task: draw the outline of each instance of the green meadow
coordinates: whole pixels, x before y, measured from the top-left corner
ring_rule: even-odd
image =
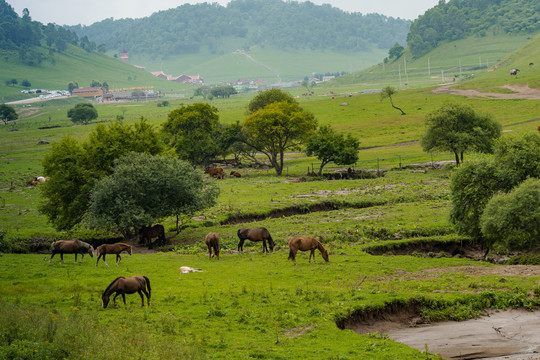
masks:
[[[313,96],[303,97],[304,89],[291,89],[303,108],[312,112],[320,125],[331,124],[338,132],[354,134],[361,142],[360,159],[354,168],[380,173],[378,178],[351,180],[327,180],[306,175],[319,162],[300,153],[287,153],[285,176],[277,177],[272,169],[237,168],[243,177],[217,180],[221,191],[217,205],[183,221],[177,234],[175,219],[162,219],[170,243],[153,253],[137,246],[132,256],[125,254],[118,268],[109,254],[110,269],[86,255],[82,264],[74,264],[72,255],[65,255],[65,265],[57,257],[49,264],[48,246],[54,240],[75,237],[89,241],[115,241],[117,235],[78,227],[69,232],[57,232],[37,210],[41,198],[39,187],[27,186],[26,181],[42,174],[41,162],[52,144],[38,145],[40,139],[53,143],[68,135],[84,140],[100,121],[107,123],[121,116],[127,125],[144,118],[157,129],[167,118],[169,112],[177,107],[204,100],[170,97],[170,107],[158,107],[155,100],[136,103],[96,104],[100,119],[86,126],[73,125],[66,115],[77,99],[53,100],[28,106],[15,105],[20,117],[16,122],[0,126],[0,250],[0,352],[0,358],[33,359],[58,358],[81,359],[129,358],[236,359],[434,359],[438,356],[392,341],[383,333],[358,334],[340,327],[344,323],[376,318],[394,310],[414,306],[424,321],[463,320],[478,316],[487,308],[517,308],[536,309],[540,300],[539,277],[505,275],[500,265],[438,253],[411,252],[402,256],[372,256],[364,249],[398,244],[466,242],[470,239],[458,236],[447,218],[450,210],[449,185],[454,169],[452,154],[424,154],[418,141],[424,132],[424,117],[448,101],[471,105],[476,111],[490,114],[503,125],[503,136],[537,131],[539,100],[502,100],[433,94],[432,87],[401,88],[392,100],[407,113],[403,116],[377,94],[362,94],[368,87],[388,83],[383,77],[378,84],[370,77],[347,84],[343,79],[315,87]],[[151,307],[140,307],[139,295],[127,295],[127,307],[118,297],[119,308],[101,308],[101,293],[117,276],[147,275],[152,287]],[[287,240],[296,236],[317,236],[331,254],[327,264],[316,251],[316,263],[308,264],[308,253],[298,253],[296,267],[288,258]],[[212,101],[223,123],[243,122],[252,93]],[[268,227],[277,245],[272,254],[262,254],[260,243],[246,242],[243,253],[237,253],[239,227]],[[493,56],[506,66],[514,66],[524,59],[527,45],[506,58],[512,47],[527,39],[511,38]],[[490,89],[527,76],[509,79],[501,64],[499,69],[471,79]],[[221,259],[208,259],[204,238],[208,232],[220,233]],[[179,274],[179,266],[201,268],[203,272]],[[528,86],[535,86],[534,65]],[[465,160],[483,156],[467,152]],[[338,168],[330,163],[327,172]]]

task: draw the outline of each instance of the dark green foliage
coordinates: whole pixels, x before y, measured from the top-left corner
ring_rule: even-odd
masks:
[[[43,198],[39,209],[58,230],[70,229],[81,221],[88,208],[89,194],[96,181],[102,177],[112,173],[114,160],[131,151],[153,154],[158,154],[164,152],[165,148],[158,136],[151,126],[142,119],[133,126],[124,125],[113,123],[107,127],[99,123],[86,142],[80,144],[72,137],[66,137],[57,143],[53,144],[51,152],[46,155],[43,161],[44,174],[51,179],[40,186]]]
[[[188,161],[194,165],[206,164],[212,160],[221,153],[218,141],[222,130],[219,120],[218,109],[208,104],[197,103],[187,106],[182,106],[170,112],[168,116],[168,120],[163,124],[162,130],[165,135],[165,141],[169,144],[174,147],[180,159]]]
[[[483,235],[488,242],[501,245],[504,249],[519,250],[530,249],[539,245],[540,239],[540,204],[538,200],[540,199],[540,179],[530,178],[506,194],[500,194],[496,195],[489,201],[484,210],[480,220]]]
[[[75,105],[75,107],[68,110],[67,117],[71,118],[72,122],[76,123],[80,123],[86,125],[92,120],[96,119],[98,116],[98,112],[92,104],[88,103],[80,103]]]
[[[327,50],[347,52],[364,51],[373,46],[383,49],[387,49],[397,42],[404,43],[411,21],[402,19],[397,19],[376,14],[348,13],[327,5],[319,6],[309,2],[287,2],[279,0],[260,0],[250,1],[239,0],[230,2],[226,7],[208,3],[193,5],[187,4],[140,19],[109,19],[84,27],[79,25],[68,27],[82,37],[86,36],[95,42],[105,44],[107,48],[121,50],[126,47],[135,53],[159,54],[163,56],[191,53],[207,50],[213,53],[236,51],[239,41],[246,48],[253,46],[273,46],[283,49],[296,49]],[[225,48],[226,39],[236,38],[234,48]]]
[[[0,119],[6,124],[10,121],[18,119],[18,115],[13,107],[9,105],[4,104],[0,104]]]
[[[22,86],[27,88],[31,87],[31,85],[30,81],[26,80],[28,79],[23,79],[21,82],[21,84]]]
[[[333,162],[338,165],[345,165],[354,164],[358,159],[359,141],[350,134],[345,135],[336,133],[328,124],[327,126],[321,126],[316,134],[312,135],[307,142],[305,151],[307,156],[315,155],[322,162],[317,175],[322,175],[323,167],[330,162]]]
[[[421,16],[412,23],[407,39],[408,46],[414,56],[418,57],[436,47],[442,41],[449,41],[461,39],[472,34],[480,36],[490,30],[494,32],[502,32],[510,34],[527,33],[536,33],[540,28],[540,23],[537,15],[540,10],[540,4],[535,0],[509,0],[505,1],[475,0],[451,0],[447,2],[441,1],[434,7]]]
[[[448,103],[426,116],[426,132],[420,141],[425,152],[435,151],[452,151],[455,155],[456,161],[456,165],[460,165],[460,160],[463,161],[463,153],[467,151],[474,150],[486,153],[492,153],[495,139],[499,138],[501,134],[501,125],[493,120],[491,116],[476,114],[470,106]]]
[[[263,108],[268,105],[275,102],[280,102],[297,103],[293,96],[288,93],[283,91],[279,89],[270,89],[259,93],[252,99],[248,105],[248,110],[249,114],[252,114],[258,110]]]
[[[391,59],[395,58],[396,59],[400,58],[405,48],[398,43],[394,43],[396,44],[391,48],[390,49],[388,53],[389,54],[389,58]]]
[[[205,182],[202,171],[193,168],[190,164],[169,156],[129,153],[116,161],[112,174],[99,180],[92,191],[88,216],[89,221],[92,227],[100,229],[106,228],[119,231],[125,235],[129,234],[132,229],[137,229],[164,217],[190,214],[214,205],[220,189],[212,183]]]
[[[235,88],[231,86],[218,86],[220,87],[213,88],[210,92],[214,97],[219,98],[228,98],[232,95],[238,94]]]
[[[465,163],[456,171],[452,178],[451,185],[451,193],[452,207],[450,215],[451,222],[455,224],[459,233],[468,235],[480,241],[490,249],[494,243],[508,247],[516,247],[514,240],[507,241],[494,235],[493,226],[500,226],[495,223],[490,223],[489,228],[481,224],[481,218],[488,204],[494,195],[501,193],[494,201],[501,207],[510,207],[515,198],[503,194],[510,192],[528,178],[540,178],[540,134],[530,133],[525,135],[505,137],[498,142],[493,156],[482,160]],[[498,221],[503,221],[504,214],[495,211],[495,205],[491,205],[490,218],[501,217]],[[525,227],[518,223],[526,220],[515,219],[506,223],[509,227],[508,231],[514,226]],[[527,216],[531,216],[534,211],[534,204],[528,209],[524,204],[523,213],[529,212]],[[516,213],[506,215],[520,217],[521,210],[516,210]],[[526,242],[526,237],[522,234],[522,241]],[[531,232],[530,227],[523,231]],[[504,229],[500,229],[501,235]],[[484,230],[489,231],[484,234]],[[528,245],[533,245],[530,241]],[[534,222],[533,218],[529,219]]]

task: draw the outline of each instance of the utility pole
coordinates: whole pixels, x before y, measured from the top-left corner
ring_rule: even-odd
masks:
[[[428,56],[428,76],[431,77],[430,66],[430,59]]]
[[[401,73],[401,66],[402,65],[398,64],[398,72],[399,76],[400,88],[400,90],[402,86]]]

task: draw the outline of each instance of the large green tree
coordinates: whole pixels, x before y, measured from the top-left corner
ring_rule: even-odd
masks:
[[[0,104],[0,119],[6,124],[10,121],[18,119],[18,115],[16,111],[12,106],[4,104]]]
[[[436,151],[450,151],[455,154],[456,164],[459,165],[463,160],[463,154],[467,151],[474,150],[485,153],[490,153],[493,151],[495,140],[501,136],[501,125],[495,121],[488,115],[477,114],[471,106],[452,103],[448,103],[426,116],[426,131],[421,140],[421,144],[425,152]]]
[[[305,151],[308,156],[315,155],[321,162],[318,173],[321,176],[324,166],[331,162],[333,162],[338,165],[347,165],[355,163],[358,159],[359,141],[350,134],[345,135],[336,133],[330,125],[320,126],[317,132],[308,139]]]
[[[196,103],[188,106],[182,106],[170,112],[167,120],[163,125],[162,130],[165,136],[165,141],[175,148],[176,152],[180,159],[188,161],[194,165],[205,165],[221,153],[218,139],[220,138],[222,132],[222,128],[219,121],[218,109],[208,104],[200,103]]]
[[[248,113],[252,114],[268,105],[276,102],[280,102],[297,103],[292,95],[279,89],[269,89],[259,93],[249,102],[248,107]]]
[[[171,156],[130,153],[116,160],[112,174],[106,176],[99,180],[93,188],[90,198],[89,212],[87,218],[92,227],[109,229],[121,232],[126,237],[135,230],[170,216],[188,215],[214,205],[220,189],[214,183],[205,181],[202,171],[196,169],[188,163]]]
[[[257,151],[266,155],[270,162],[271,166],[275,169],[278,176],[282,174],[284,157],[285,151],[298,150],[303,143],[316,131],[317,123],[312,113],[305,111],[295,102],[283,101],[272,103],[258,110],[251,115],[247,117],[243,124],[246,135],[246,143]]]
[[[114,160],[129,152],[137,152],[153,154],[163,153],[166,149],[155,130],[143,119],[132,126],[112,123],[108,127],[100,123],[84,143],[80,143],[71,136],[64,137],[58,143],[53,143],[51,151],[45,155],[43,162],[44,175],[51,179],[40,186],[42,193],[42,200],[38,208],[58,230],[70,229],[81,222],[86,211],[87,211],[90,192],[97,180],[104,176],[111,174],[114,164]]]
[[[67,113],[67,117],[71,119],[75,123],[80,123],[86,125],[92,120],[96,119],[98,116],[98,112],[92,104],[88,103],[77,103],[73,108],[69,109]]]

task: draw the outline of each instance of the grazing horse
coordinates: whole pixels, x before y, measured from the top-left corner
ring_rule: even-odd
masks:
[[[113,293],[116,293],[113,299],[115,308],[118,308],[116,301],[116,298],[121,294],[125,307],[126,305],[125,294],[132,294],[138,291],[142,302],[141,307],[144,307],[144,299],[143,292],[146,296],[148,306],[150,306],[151,291],[150,280],[145,276],[134,276],[129,278],[121,277],[116,278],[106,289],[102,295],[102,304],[103,308],[107,308],[110,298]]]
[[[237,231],[237,236],[239,237],[240,241],[238,245],[238,251],[243,251],[243,245],[245,240],[248,239],[252,241],[262,241],[263,245],[263,252],[269,252],[266,244],[266,240],[268,240],[269,246],[271,251],[273,251],[275,245],[273,240],[269,232],[266,228],[262,227],[254,229],[246,228],[242,228]]]
[[[209,260],[213,256],[216,256],[219,261],[219,237],[217,233],[213,232],[207,234],[205,238],[205,242],[207,246],[209,255]],[[212,248],[214,253],[212,256],[212,250]]]
[[[296,254],[298,250],[303,251],[311,251],[309,258],[309,263],[311,263],[311,257],[313,257],[315,264],[315,254],[314,256],[315,249],[319,249],[324,260],[327,262],[329,261],[329,256],[328,252],[324,247],[318,240],[313,237],[295,237],[289,241],[289,248],[290,250],[288,260],[293,260],[295,266],[297,265],[295,260]]]
[[[513,69],[510,71],[510,75],[513,76],[517,76],[517,75],[520,70],[518,69]]]
[[[230,175],[235,177],[240,178],[241,176],[241,174],[239,172],[235,171],[231,171]]]
[[[209,175],[211,177],[216,177],[219,179],[224,179],[225,175],[225,174],[222,168],[220,167],[216,168],[210,169],[205,170],[205,173]]]
[[[116,266],[118,266],[121,260],[120,252],[126,251],[130,255],[132,255],[132,246],[124,243],[116,243],[114,244],[103,244],[97,247],[96,252],[97,256],[96,267],[98,266],[99,261],[101,257],[103,257],[103,261],[108,268],[109,266],[106,261],[106,254],[116,254]]]
[[[50,264],[55,254],[60,253],[62,263],[64,263],[63,256],[64,253],[75,253],[75,262],[77,262],[77,255],[80,254],[82,255],[80,262],[82,263],[85,253],[88,253],[92,258],[94,253],[94,248],[89,244],[78,239],[73,239],[69,240],[60,240],[52,243],[51,248],[52,255],[49,261]]]
[[[150,250],[152,247],[152,239],[157,237],[159,241],[157,245],[166,243],[165,232],[163,225],[157,224],[152,227],[144,227],[139,230],[139,241],[144,241],[147,245]]]

